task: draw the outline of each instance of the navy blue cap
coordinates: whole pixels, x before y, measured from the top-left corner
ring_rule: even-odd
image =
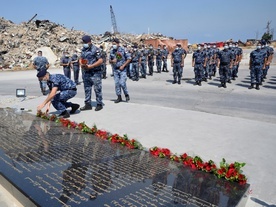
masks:
[[[87,35],[85,35],[82,37],[82,41],[85,43],[87,43],[91,42],[91,37]]]
[[[42,69],[44,70],[40,70],[37,74],[37,76],[38,78],[43,77],[46,75],[47,71],[48,70]]]

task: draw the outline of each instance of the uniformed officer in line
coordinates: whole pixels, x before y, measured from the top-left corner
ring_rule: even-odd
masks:
[[[63,69],[64,75],[70,79],[71,79],[71,59],[69,54],[66,50],[63,54],[63,55],[60,60],[60,66],[63,66]]]
[[[264,79],[268,78],[266,77],[269,69],[270,67],[270,65],[272,61],[274,53],[274,49],[271,47],[270,46],[270,41],[267,41],[266,45],[267,51],[268,49],[268,54],[266,66],[264,71],[263,72],[263,79]]]
[[[161,49],[161,45],[159,44],[157,49],[156,52],[156,59],[157,73],[161,73],[162,63],[162,61],[163,53]]]
[[[141,55],[139,51],[138,50],[138,45],[136,44],[133,45],[133,50],[131,56],[132,70],[132,74],[131,76],[133,81],[138,81],[139,79],[139,70],[141,62]]]
[[[236,65],[234,71],[233,69],[233,73],[232,75],[234,81],[238,76],[238,73],[239,65],[242,59],[243,52],[242,48],[239,47],[239,43],[237,41],[235,44],[235,49],[237,52],[236,51],[237,56]]]
[[[154,59],[155,53],[152,43],[151,45],[150,43],[149,48],[147,52],[147,59],[149,70],[149,75],[152,76],[153,74]]]
[[[208,62],[206,64],[204,68],[203,66],[203,75],[202,80],[207,82],[208,76],[208,68],[206,68],[210,65],[208,64],[207,64]],[[207,59],[207,62],[208,60],[209,53],[208,52],[207,43],[204,43],[203,46],[203,50],[202,50],[204,54]]]
[[[265,40],[261,40],[262,47],[262,51],[265,53],[266,53],[267,57],[266,66],[265,64],[265,68],[266,69],[262,70],[262,82],[264,82],[264,79],[266,79],[268,68],[269,70],[270,63],[272,59],[273,54],[274,52],[272,48],[267,46],[267,42]],[[260,84],[261,86],[262,84],[262,83]]]
[[[38,56],[34,58],[33,62],[33,66],[37,71],[38,74],[41,70],[47,70],[49,67],[49,63],[46,57],[42,56],[42,51],[38,51],[37,54]],[[46,92],[46,88],[47,82],[43,81],[39,81],[41,91],[43,95],[44,95],[48,94]],[[50,89],[51,91],[51,88]]]
[[[250,53],[249,70],[250,70],[251,84],[249,87],[249,89],[255,88],[254,87],[255,82],[256,84],[256,89],[260,91],[260,87],[259,87],[262,81],[262,72],[265,68],[265,67],[267,60],[267,53],[264,53],[261,49],[261,44],[262,43],[258,42],[256,50],[255,50]]]
[[[113,48],[110,52],[110,63],[115,65],[114,66],[114,76],[115,86],[115,90],[117,97],[117,98],[114,103],[118,103],[122,101],[121,93],[121,89],[123,90],[126,100],[127,101],[131,100],[130,99],[126,83],[127,80],[126,67],[130,62],[131,58],[130,54],[126,52],[124,48],[120,46],[120,42],[119,39],[115,38],[112,43]]]
[[[95,111],[99,111],[103,108],[102,95],[102,68],[101,66],[103,62],[103,59],[102,54],[99,48],[92,44],[91,39],[91,37],[87,35],[82,36],[83,46],[80,62],[81,67],[83,70],[83,79],[85,95],[84,106],[80,108],[81,111],[88,110],[92,110],[91,99],[92,87],[94,87],[94,90],[96,98],[97,105],[95,109]]]
[[[201,48],[201,46],[202,45],[198,44],[197,49],[193,54],[192,59],[192,67],[194,67],[195,79],[196,83],[194,84],[197,85],[201,86],[202,79],[203,73],[203,68],[205,65],[207,61],[207,58]]]
[[[147,52],[144,45],[142,45],[141,48],[140,52],[141,58],[140,70],[141,74],[141,78],[146,78],[147,66]]]
[[[226,88],[226,81],[228,80],[229,68],[232,68],[232,63],[233,59],[231,51],[229,51],[229,48],[227,43],[224,43],[224,49],[219,52],[218,55],[217,59],[218,61],[217,66],[219,69],[220,78],[221,86],[222,87]]]
[[[71,58],[71,63],[70,61],[71,67],[72,69],[73,67],[74,80],[77,85],[79,85],[80,84],[79,79],[80,66],[79,61],[78,51],[75,50]]]
[[[210,80],[212,79],[213,71],[214,70],[213,67],[215,61],[213,60],[217,57],[215,57],[215,53],[213,52],[215,52],[211,47],[210,43],[207,43],[207,59],[205,69],[206,67],[206,78],[209,78]]]
[[[237,50],[235,50],[235,49],[232,42],[230,42],[229,45],[229,50],[232,54],[232,68],[229,68],[228,71],[228,77],[227,81],[228,83],[232,83],[231,80],[231,79],[235,80],[235,76],[234,78],[233,74],[236,69],[236,67],[237,63],[236,63],[238,59]]]
[[[77,94],[77,90],[76,85],[72,80],[65,76],[61,74],[51,74],[44,69],[40,71],[37,75],[38,79],[41,81],[46,81],[53,86],[51,91],[46,99],[37,107],[37,111],[41,111],[45,106],[47,106],[46,111],[48,114],[50,107],[51,102],[52,104],[57,111],[61,114],[58,115],[64,118],[69,118],[71,113],[72,114],[74,114],[79,107],[79,104],[75,104],[67,101],[72,98]],[[71,109],[70,114],[69,114],[67,110],[65,110],[69,107],[71,107]]]
[[[107,69],[106,64],[107,54],[104,50],[103,46],[101,44],[100,49],[100,50],[102,54],[103,62],[101,66],[102,68],[102,78],[105,79],[107,78]]]
[[[214,56],[215,60],[214,58],[213,66],[211,67],[213,67],[213,71],[212,76],[216,77],[215,76],[217,71],[217,57],[220,50],[217,48],[216,44],[213,45]]]
[[[163,45],[163,49],[162,52],[163,56],[162,57],[163,63],[162,72],[169,72],[168,69],[167,64],[167,60],[169,53],[168,49],[167,49],[166,45]]]
[[[174,77],[173,84],[177,83],[180,84],[181,84],[181,80],[183,71],[184,63],[184,59],[185,55],[183,49],[182,51],[181,44],[177,42],[175,50],[172,53],[171,63],[171,67],[173,67],[173,79]]]

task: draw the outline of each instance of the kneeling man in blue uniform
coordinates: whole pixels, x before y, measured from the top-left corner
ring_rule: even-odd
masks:
[[[71,114],[74,114],[79,107],[79,104],[75,104],[67,101],[75,96],[77,93],[76,82],[75,84],[72,80],[61,74],[51,74],[45,70],[41,70],[37,75],[39,81],[47,81],[49,85],[50,84],[52,85],[52,89],[47,98],[39,105],[38,104],[37,110],[40,111],[46,106],[46,114],[49,111],[51,103],[58,112],[59,112],[61,117],[66,118],[70,117],[70,115]],[[71,107],[71,110],[69,115],[69,113],[66,109],[69,107]]]

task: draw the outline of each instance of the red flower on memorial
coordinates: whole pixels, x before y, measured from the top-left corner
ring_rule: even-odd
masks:
[[[184,165],[196,170],[200,170],[205,172],[212,173],[219,178],[223,178],[231,182],[237,182],[242,185],[246,184],[247,180],[246,176],[242,172],[241,168],[245,166],[245,163],[236,162],[228,164],[223,157],[218,169],[212,160],[205,162],[198,156],[193,157],[185,153],[179,156],[172,154],[168,148],[160,148],[156,146],[149,149],[150,154],[157,157],[166,158],[176,162],[182,162]],[[85,122],[80,123],[72,122],[69,119],[59,118],[54,115],[49,116],[49,115],[38,110],[37,117],[56,122],[57,123],[61,123],[64,127],[79,129],[84,133],[88,133],[92,134],[101,139],[108,140],[113,143],[119,143],[120,145],[128,147],[130,149],[143,149],[143,147],[137,140],[133,139],[130,140],[126,134],[122,136],[116,134],[112,134],[104,130],[98,130],[96,124],[91,128],[86,125]]]

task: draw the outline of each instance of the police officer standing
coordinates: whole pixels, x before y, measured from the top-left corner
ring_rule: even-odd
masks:
[[[77,94],[77,90],[76,85],[72,80],[61,74],[50,74],[45,70],[41,70],[37,75],[38,79],[41,81],[46,81],[50,83],[53,87],[47,98],[37,107],[37,110],[40,111],[47,105],[46,113],[48,113],[50,108],[50,106],[51,102],[55,109],[59,111],[60,112],[59,116],[61,116],[64,118],[69,118],[71,113],[72,114],[74,114],[79,107],[79,105],[67,101],[72,98]],[[69,115],[68,111],[65,108],[71,107],[71,110]]]
[[[192,59],[192,67],[194,67],[195,79],[196,83],[194,84],[197,85],[201,86],[201,84],[203,73],[203,68],[206,64],[207,59],[204,53],[201,49],[201,47],[199,43],[197,49],[193,54]]]
[[[107,54],[104,50],[103,46],[101,44],[100,49],[102,54],[103,62],[101,68],[102,66],[102,78],[105,79],[107,78],[107,69],[106,64]]]
[[[147,59],[146,55],[147,57],[147,52],[144,45],[142,45],[142,47],[140,51],[141,59],[140,70],[141,74],[141,78],[146,78],[147,65],[146,63]]]
[[[267,60],[267,53],[264,53],[261,49],[261,44],[262,43],[258,42],[257,47],[257,49],[251,52],[250,55],[249,67],[251,79],[251,87],[250,85],[248,89],[250,89],[254,88],[255,81],[256,83],[256,89],[259,90],[260,90],[259,85],[261,84],[262,78],[262,71],[263,69],[264,71]]]
[[[155,52],[151,43],[149,46],[149,48],[147,52],[147,58],[149,70],[149,75],[152,76],[153,74],[154,58]]]
[[[133,81],[138,81],[139,79],[139,69],[141,61],[140,52],[139,53],[137,44],[134,44],[133,49],[131,56],[132,70],[132,74],[131,76]]]
[[[169,72],[168,69],[167,64],[167,60],[169,53],[168,49],[167,49],[166,45],[163,45],[163,50],[162,51],[163,57],[162,55],[163,64],[162,71],[165,72]]]
[[[33,67],[37,70],[37,74],[38,73],[43,70],[47,70],[49,67],[49,63],[46,57],[42,56],[42,51],[39,51],[37,52],[38,56],[34,58],[33,63]],[[47,82],[43,81],[38,80],[40,81],[39,82],[42,94],[45,95],[46,95],[46,88]]]
[[[235,78],[233,74],[235,74],[235,72],[234,72],[236,69],[237,68],[238,52],[234,47],[232,42],[230,42],[229,45],[229,49],[232,54],[232,68],[229,68],[228,71],[228,78],[227,82],[230,83],[231,83],[231,79],[235,80]]]
[[[233,59],[231,51],[230,52],[228,48],[229,48],[227,43],[224,43],[224,49],[219,52],[217,60],[218,60],[217,66],[219,69],[220,78],[221,86],[222,87],[226,88],[226,82],[228,79],[229,69],[232,68],[232,61]]]
[[[178,82],[178,84],[181,84],[181,79],[183,71],[184,64],[184,60],[185,56],[184,52],[181,47],[181,44],[177,42],[175,50],[172,53],[171,63],[171,67],[173,67],[173,79],[174,77],[173,84],[174,84]]]
[[[95,111],[99,111],[103,108],[102,95],[102,70],[101,66],[103,62],[102,54],[99,48],[92,44],[91,39],[91,37],[85,34],[82,38],[83,43],[84,43],[81,55],[80,63],[81,67],[83,70],[83,79],[85,95],[84,106],[80,108],[81,111],[88,110],[92,110],[91,99],[92,88],[94,85],[94,90],[96,97],[97,107],[96,105]]]
[[[68,52],[66,51],[65,51],[63,56],[61,57],[60,61],[60,65],[64,67],[63,68],[64,75],[70,79],[71,79],[71,63],[70,65],[71,60]]]
[[[157,49],[156,52],[156,59],[157,73],[161,73],[162,61],[163,54],[161,49],[161,45],[159,44]]]
[[[74,80],[77,85],[79,85],[80,84],[79,79],[80,66],[79,61],[78,52],[75,50],[71,58],[71,67],[73,68]]]
[[[131,58],[130,54],[126,52],[124,48],[120,46],[120,41],[116,37],[113,41],[112,45],[113,49],[110,52],[110,63],[115,65],[114,66],[114,76],[115,86],[115,90],[117,97],[117,98],[114,103],[118,103],[122,101],[121,92],[121,88],[123,91],[127,102],[128,101],[130,100],[129,94],[127,89],[126,80],[127,80],[126,67],[130,62]]]

